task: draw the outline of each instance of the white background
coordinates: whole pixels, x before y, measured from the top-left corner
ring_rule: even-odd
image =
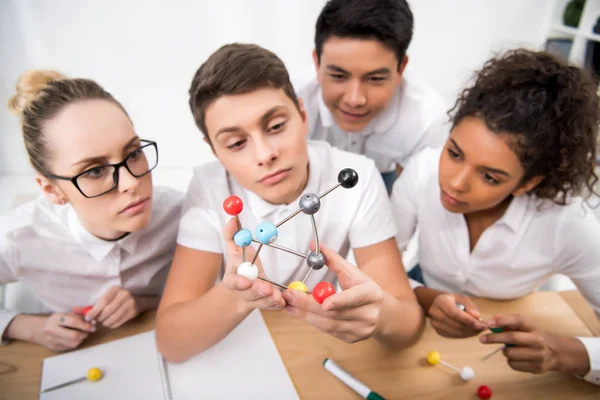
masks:
[[[324,0],[233,0],[159,1],[1,0],[0,8],[0,175],[30,175],[32,171],[26,157],[17,119],[5,107],[19,75],[29,68],[54,68],[72,77],[88,77],[96,80],[123,103],[130,114],[141,137],[159,141],[160,165],[156,175],[169,172],[188,177],[191,167],[213,159],[208,147],[201,140],[201,134],[194,125],[187,103],[187,91],[194,72],[208,55],[223,44],[236,41],[257,43],[277,53],[283,60],[292,74],[301,73],[312,66],[311,55],[316,20]],[[414,38],[409,50],[410,62],[444,97],[449,106],[474,69],[479,68],[494,51],[513,46],[542,47],[549,24],[552,2],[547,0],[411,0],[415,22]],[[31,179],[23,179],[23,185],[31,185]]]
[[[0,187],[0,214],[24,200],[22,194],[37,193],[32,170],[27,160],[17,119],[5,107],[19,75],[30,68],[53,68],[73,77],[83,77],[95,79],[117,98],[129,112],[141,137],[159,141],[160,164],[153,174],[155,182],[185,190],[193,167],[214,159],[193,122],[187,103],[187,92],[192,76],[203,61],[221,45],[232,42],[254,42],[273,51],[284,61],[292,75],[301,74],[312,66],[311,52],[314,46],[314,25],[325,0],[180,0],[176,1],[142,0],[0,0]],[[554,0],[409,0],[415,19],[414,38],[409,50],[410,66],[421,73],[443,96],[449,107],[474,70],[479,68],[495,51],[518,46],[541,49],[552,20]]]

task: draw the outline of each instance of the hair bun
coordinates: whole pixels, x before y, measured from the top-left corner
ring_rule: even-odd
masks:
[[[19,116],[22,116],[24,111],[31,103],[37,99],[41,91],[51,82],[68,78],[64,75],[54,70],[37,70],[33,69],[26,72],[19,77],[16,86],[16,94],[11,97],[8,103],[8,107],[9,111]]]

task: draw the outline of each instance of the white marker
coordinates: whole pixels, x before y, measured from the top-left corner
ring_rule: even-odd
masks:
[[[326,370],[327,370],[353,390],[357,393],[363,398],[369,400],[385,400],[385,398],[370,389],[351,375],[337,364],[333,360],[326,358],[323,363]]]

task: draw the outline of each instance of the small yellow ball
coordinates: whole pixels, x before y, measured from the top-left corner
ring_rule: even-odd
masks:
[[[432,351],[428,353],[427,358],[428,363],[432,365],[435,365],[439,363],[441,358],[440,353],[436,351]]]
[[[303,283],[299,281],[294,281],[289,284],[288,288],[304,292],[307,292],[308,290],[307,286]]]
[[[89,370],[87,374],[87,379],[94,382],[99,380],[101,379],[103,375],[102,371],[98,368],[96,368],[94,367]]]

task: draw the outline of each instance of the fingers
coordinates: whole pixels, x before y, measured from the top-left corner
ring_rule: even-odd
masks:
[[[222,230],[222,234],[225,241],[227,254],[231,256],[237,256],[241,257],[241,247],[237,246],[233,239],[238,230],[237,222],[235,217],[232,217],[224,226]]]
[[[520,314],[507,314],[505,315],[496,315],[486,324],[490,327],[503,327],[507,330],[521,331],[526,332],[530,332],[535,330],[535,325],[529,320]]]
[[[358,285],[335,294],[325,299],[322,305],[322,309],[325,311],[340,311],[354,308],[358,308],[368,304],[377,303],[381,302],[383,298],[383,292],[379,286],[375,285]]]
[[[500,333],[492,333],[481,336],[480,341],[486,344],[498,343],[501,344],[513,344],[516,346],[535,348],[544,348],[544,340],[542,336],[536,333],[515,331],[505,331]]]
[[[539,348],[519,347],[506,347],[503,352],[509,362],[514,361],[540,362],[544,361],[544,355],[543,351]]]
[[[485,324],[474,318],[472,315],[465,311],[460,310],[456,305],[456,298],[452,295],[438,295],[434,301],[434,307],[448,318],[461,324],[466,327],[478,330],[483,330],[487,328]]]
[[[284,309],[287,313],[295,317],[303,319],[310,324],[321,331],[335,337],[348,343],[353,343],[370,337],[375,329],[376,320],[369,324],[362,321],[358,325],[356,320],[344,320],[332,318],[303,310],[293,306],[287,305]]]
[[[119,310],[122,306],[131,306],[134,301],[129,292],[123,290],[119,290],[117,294],[113,297],[111,301],[106,304],[100,312],[96,320],[106,325],[105,321]]]
[[[535,374],[543,372],[542,365],[540,362],[522,361],[518,361],[508,360],[508,363],[511,368],[517,371],[533,373]]]
[[[76,329],[64,327],[60,325],[61,321],[73,323],[71,320],[67,321],[68,314],[52,314],[43,329],[43,331],[46,336],[45,343],[54,350],[63,350],[75,348],[80,345],[83,340],[89,335],[89,332],[81,331]],[[73,320],[77,317],[71,315]]]
[[[451,320],[444,320],[442,321],[434,319],[430,319],[430,324],[436,331],[440,335],[444,337],[453,338],[462,338],[471,337],[476,335],[480,332],[472,328],[466,327],[463,325]]]
[[[476,306],[469,297],[465,296],[460,296],[456,295],[456,300],[457,300],[465,306],[465,312],[473,317],[474,319],[478,320],[482,317],[479,311]]]
[[[116,310],[107,318],[102,322],[103,325],[111,329],[114,329],[120,325],[116,323],[123,321],[123,323],[135,316],[135,305],[128,305],[126,302]],[[133,300],[130,301],[134,302]]]
[[[58,325],[66,328],[75,329],[82,331],[89,332],[94,332],[96,328],[93,324],[85,321],[79,316],[74,314],[60,314],[58,317]]]
[[[336,252],[321,243],[320,244],[320,251],[325,255],[327,268],[336,274],[340,282],[355,282],[349,286],[355,285],[362,282],[364,275],[358,268],[350,263]],[[311,241],[310,247],[314,252],[315,246],[314,241]],[[349,287],[346,285],[343,289]]]
[[[121,289],[119,286],[112,286],[96,303],[88,313],[85,317],[85,320],[88,321],[96,320],[98,316],[102,311],[114,298]]]

